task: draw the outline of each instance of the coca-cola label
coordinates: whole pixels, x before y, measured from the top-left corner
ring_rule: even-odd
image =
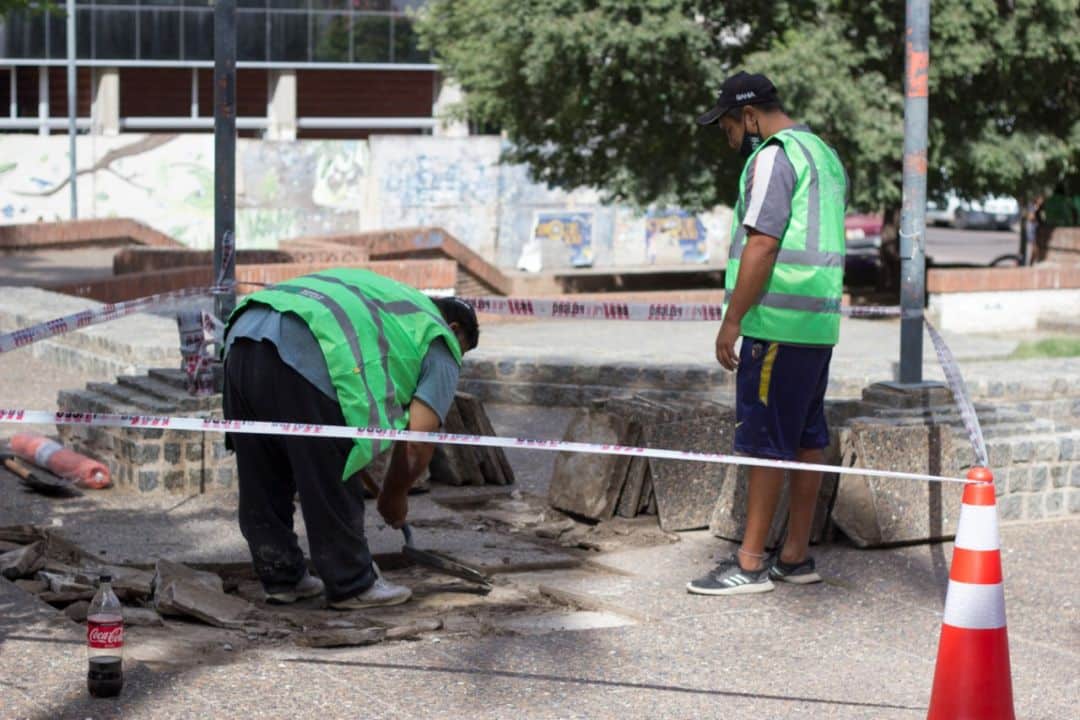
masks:
[[[124,631],[122,622],[99,623],[93,622],[88,622],[87,629],[87,638],[88,646],[95,649],[109,649],[122,648]]]

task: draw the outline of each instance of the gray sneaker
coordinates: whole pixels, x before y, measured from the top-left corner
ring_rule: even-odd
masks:
[[[353,597],[329,603],[329,607],[339,610],[355,610],[383,606],[398,605],[406,602],[412,597],[412,591],[407,587],[391,583],[378,574],[374,584],[362,593]]]
[[[809,556],[800,563],[786,563],[781,560],[779,550],[766,561],[769,568],[769,575],[771,579],[799,585],[811,584],[823,581],[821,577],[816,571],[814,559]]]
[[[324,583],[318,578],[311,575],[305,571],[304,575],[295,587],[287,591],[266,594],[266,602],[270,604],[291,604],[300,600],[318,596],[324,592]]]
[[[767,562],[760,570],[750,571],[742,569],[735,554],[729,558],[720,562],[712,572],[687,584],[687,591],[693,594],[712,595],[732,595],[768,592],[773,590],[774,586],[769,577],[769,566]]]

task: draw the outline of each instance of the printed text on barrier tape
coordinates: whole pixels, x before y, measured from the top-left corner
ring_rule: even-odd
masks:
[[[379,428],[358,428],[343,426],[156,416],[52,412],[17,409],[0,409],[0,424],[44,424],[163,429],[193,432],[225,432],[274,435],[312,436],[377,440],[401,440],[430,443],[646,457],[662,459],[812,471],[892,479],[969,484],[975,482],[965,479],[923,474],[761,459],[739,456],[613,445],[604,445],[564,441],[422,432]]]
[[[474,297],[459,298],[472,305],[477,312],[517,317],[533,317],[547,319],[576,319],[687,322],[719,322],[723,316],[723,305],[715,303],[679,303],[600,301],[530,298]],[[842,306],[841,313],[850,317],[886,317],[899,316],[901,308],[894,306]]]

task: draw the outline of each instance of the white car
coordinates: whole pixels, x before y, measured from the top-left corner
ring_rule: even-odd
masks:
[[[993,196],[974,201],[962,199],[953,194],[949,194],[943,205],[931,200],[927,201],[926,222],[933,225],[945,225],[961,229],[972,228],[1011,229],[1019,225],[1019,206],[1015,198],[1000,196]]]

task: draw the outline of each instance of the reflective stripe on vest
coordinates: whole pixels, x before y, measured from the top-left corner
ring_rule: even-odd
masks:
[[[743,334],[769,341],[830,345],[835,344],[838,338],[844,255],[843,219],[846,178],[835,152],[814,135],[802,130],[785,130],[773,136],[749,158],[741,176],[725,284],[728,296],[734,288],[746,239],[746,229],[742,222],[746,214],[745,199],[747,177],[758,152],[771,143],[778,144],[793,166],[797,176],[792,198],[791,216],[782,236],[774,266],[761,298],[747,312],[742,321]]]
[[[322,350],[345,420],[350,425],[401,429],[407,425],[408,417],[404,406],[412,399],[423,358],[434,339],[442,337],[460,365],[461,353],[457,340],[430,299],[413,289],[367,271],[339,269],[296,278],[255,293],[244,299],[230,319],[230,325],[249,302],[264,304],[280,312],[292,312],[305,321]],[[368,464],[377,452],[387,448],[390,441],[357,440],[349,455],[342,479],[347,479]]]

